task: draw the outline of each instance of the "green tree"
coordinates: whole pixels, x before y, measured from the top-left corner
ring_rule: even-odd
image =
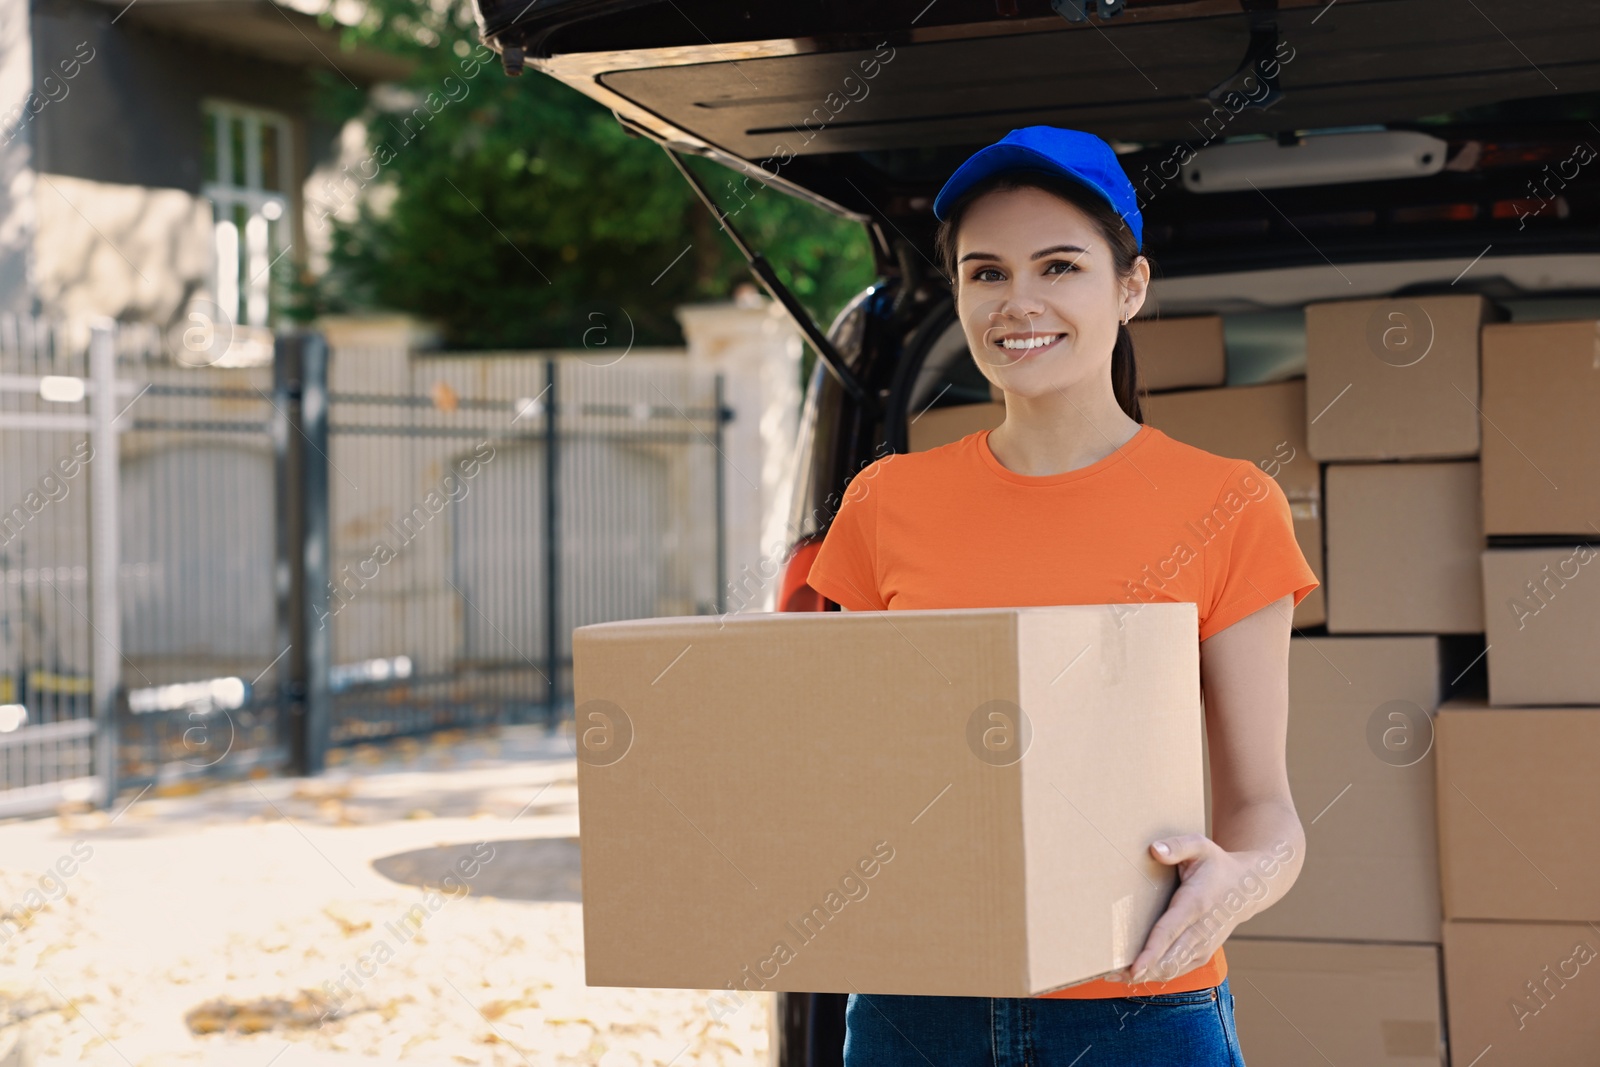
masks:
[[[342,176],[342,189],[361,188],[359,217],[347,224],[328,216],[332,205],[311,201],[312,215],[332,229],[329,271],[300,289],[300,314],[382,308],[405,310],[442,324],[449,346],[464,348],[578,347],[595,324],[604,323],[615,341],[626,317],[637,345],[681,343],[673,309],[684,302],[723,298],[750,276],[747,265],[657,145],[626,133],[608,110],[553,79],[530,70],[518,79],[505,76],[491,50],[479,44],[468,6],[455,4],[441,10],[414,0],[373,0],[364,23],[346,31],[348,40],[392,51],[415,62],[403,93],[359,94],[337,78],[323,79],[319,104],[328,118],[362,117],[368,126],[368,156]],[[723,206],[823,325],[872,278],[870,247],[860,226],[753,183],[740,200],[724,193]],[[703,159],[689,163],[713,191],[727,190],[734,173]]]

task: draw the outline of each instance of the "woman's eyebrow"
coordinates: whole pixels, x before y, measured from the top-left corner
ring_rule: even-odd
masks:
[[[1078,246],[1064,244],[1049,247],[1033,254],[1029,259],[1037,260],[1052,254],[1063,253],[1087,254],[1089,250]],[[962,256],[957,262],[962,263],[973,259],[999,261],[1000,257],[993,253],[974,251]]]

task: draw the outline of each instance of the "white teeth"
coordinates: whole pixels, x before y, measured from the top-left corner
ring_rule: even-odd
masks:
[[[1037,337],[1018,339],[1001,339],[1000,344],[1002,348],[1013,350],[1024,350],[1036,348],[1052,343],[1063,335],[1042,335]]]

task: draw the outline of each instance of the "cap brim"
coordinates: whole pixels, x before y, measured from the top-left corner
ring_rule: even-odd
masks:
[[[982,149],[967,159],[949,178],[936,196],[933,207],[936,218],[944,220],[948,211],[960,197],[978,183],[994,174],[1013,169],[1037,169],[1057,174],[1077,182],[1099,195],[1104,196],[1077,175],[1043,153],[1021,145],[997,143]]]

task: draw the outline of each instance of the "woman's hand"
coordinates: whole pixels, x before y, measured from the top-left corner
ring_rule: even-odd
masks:
[[[1200,642],[1202,689],[1210,765],[1212,838],[1199,833],[1167,836],[1150,843],[1150,855],[1162,863],[1179,868],[1180,885],[1140,951],[1126,969],[1112,976],[1122,982],[1168,982],[1204,964],[1237,926],[1283,897],[1296,881],[1302,865],[1305,835],[1294,808],[1286,767],[1288,663],[1293,597],[1288,594]],[[1240,850],[1229,852],[1218,839]]]
[[[1111,977],[1120,982],[1167,982],[1204,964],[1238,925],[1255,914],[1268,894],[1267,880],[1279,872],[1282,862],[1293,858],[1293,848],[1280,843],[1272,852],[1260,851],[1229,852],[1203,834],[1189,834],[1153,841],[1149,852],[1160,862],[1178,867],[1181,882],[1163,915],[1153,927],[1143,948],[1127,968]]]

